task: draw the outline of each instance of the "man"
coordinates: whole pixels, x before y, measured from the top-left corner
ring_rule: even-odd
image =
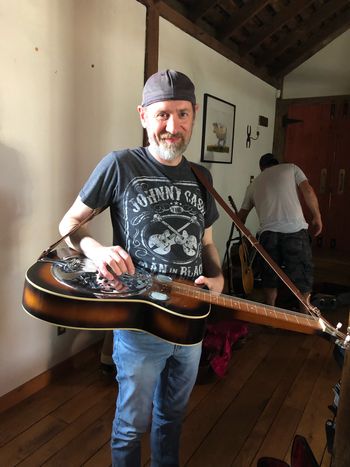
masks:
[[[194,85],[186,75],[171,69],[153,74],[144,85],[142,105],[138,106],[141,124],[146,129],[149,141],[149,147],[116,151],[109,154],[98,164],[73,204],[60,223],[60,234],[65,234],[96,208],[110,207],[113,230],[113,246],[104,246],[89,235],[84,226],[69,238],[69,244],[90,258],[104,277],[111,280],[122,273],[134,274],[136,266],[154,272],[178,274],[219,293],[224,288],[219,256],[212,237],[212,225],[219,216],[214,200],[198,182],[183,154],[190,140],[197,108]],[[113,466],[122,467],[138,467],[141,461],[140,439],[152,420],[151,435],[152,467],[178,466],[179,462],[179,440],[184,412],[196,378],[202,345],[178,346],[146,333],[138,331],[115,330],[113,357],[116,365],[119,390],[111,441]],[[210,178],[209,172],[202,167],[198,167]]]
[[[286,274],[303,294],[307,300],[312,290],[313,276],[312,254],[307,224],[304,217],[298,194],[300,193],[311,212],[311,227],[315,236],[320,235],[322,228],[322,224],[318,201],[313,189],[301,169],[294,164],[286,163],[280,164],[273,154],[269,153],[262,156],[259,163],[261,172],[253,182],[248,186],[242,206],[238,214],[243,223],[254,206],[260,222],[259,240],[261,244],[272,258],[279,266],[283,266]],[[266,304],[274,306],[278,293],[279,279],[267,263],[262,260],[262,281]],[[305,311],[302,305],[300,311]]]

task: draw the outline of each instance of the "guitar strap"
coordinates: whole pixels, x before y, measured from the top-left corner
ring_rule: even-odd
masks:
[[[201,183],[213,196],[231,218],[237,228],[244,236],[253,247],[264,259],[289,289],[306,308],[311,315],[319,317],[320,313],[318,309],[312,305],[310,303],[302,294],[285,273],[275,262],[261,245],[259,242],[245,226],[238,216],[228,205],[218,193],[208,180],[193,163],[189,162],[192,170],[197,178]]]
[[[70,231],[61,237],[54,243],[51,245],[39,256],[38,261],[43,259],[49,255],[56,247],[68,237],[73,234],[81,227],[97,215],[99,214],[107,208],[96,208],[79,223],[73,227]]]
[[[209,182],[207,178],[201,173],[193,163],[189,162],[191,168],[197,178],[201,183],[214,197],[231,218],[238,229],[253,247],[263,258],[270,266],[278,276],[298,299],[306,308],[310,314],[319,317],[320,313],[318,309],[310,304],[305,298],[280,267],[272,259],[258,241],[246,227],[233,210],[228,205]],[[78,224],[72,228],[69,232],[60,238],[39,256],[38,261],[48,256],[61,242],[74,233],[81,227],[106,208],[101,208],[94,210]]]

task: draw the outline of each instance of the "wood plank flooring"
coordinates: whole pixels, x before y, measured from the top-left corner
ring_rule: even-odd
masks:
[[[328,407],[334,400],[333,388],[340,377],[340,370],[332,355],[333,343],[316,336],[309,336],[257,326],[252,326],[246,344],[234,351],[227,375],[222,379],[215,379],[207,384],[196,385],[190,401],[183,431],[181,450],[181,466],[192,467],[240,467],[256,466],[259,457],[268,455],[290,462],[291,443],[296,432],[307,438],[316,457],[322,467],[330,466],[330,456],[326,450],[325,421],[333,416]],[[0,465],[5,467],[18,466],[36,467],[41,466],[74,466],[104,467],[110,465],[109,437],[114,411],[117,387],[113,379],[101,373],[99,367],[99,348],[95,346],[85,351],[83,357],[77,361],[74,367],[48,386],[0,415]],[[150,466],[149,435],[143,438],[143,465]]]

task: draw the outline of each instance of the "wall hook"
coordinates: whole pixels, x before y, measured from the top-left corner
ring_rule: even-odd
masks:
[[[259,134],[260,134],[258,130],[256,131],[256,135],[255,137],[251,136],[251,125],[247,125],[247,135],[246,144],[246,148],[250,148],[251,146],[251,140],[257,140],[259,138]]]

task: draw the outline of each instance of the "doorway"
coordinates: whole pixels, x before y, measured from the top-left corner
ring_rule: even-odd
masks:
[[[324,98],[316,100],[308,99],[282,100],[278,103],[277,115],[279,119],[279,155],[284,162],[292,162],[300,166],[307,176],[317,195],[324,225],[322,234],[317,239],[315,243],[316,248],[328,253],[341,255],[345,254],[349,257],[350,245],[347,240],[350,227],[350,215],[349,211],[350,195],[350,96],[336,98]],[[307,219],[307,208],[304,213]]]

